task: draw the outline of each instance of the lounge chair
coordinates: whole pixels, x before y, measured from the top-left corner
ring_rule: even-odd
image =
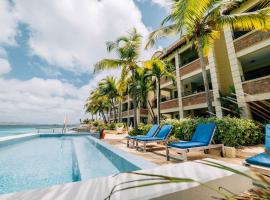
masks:
[[[187,159],[187,153],[191,151],[203,151],[215,148],[221,148],[222,152],[222,157],[224,152],[224,148],[223,144],[212,144],[211,146],[211,142],[213,138],[216,127],[215,123],[210,123],[206,124],[199,124],[196,128],[195,132],[192,137],[191,141],[183,141],[168,143],[166,146],[166,155],[168,162],[170,159],[169,149],[174,149],[178,151],[176,152],[182,155],[182,156],[181,160],[186,161]]]
[[[146,144],[148,143],[163,142],[167,142],[167,140],[169,136],[172,131],[173,126],[171,125],[163,125],[157,134],[153,137],[137,137],[136,139],[136,143],[137,151],[139,148],[139,143],[143,143],[143,152],[146,152]]]
[[[135,140],[138,138],[149,138],[154,137],[154,136],[157,132],[160,126],[156,124],[154,125],[153,125],[147,133],[146,135],[129,136],[125,137],[127,138],[127,147],[129,147],[129,142],[132,141],[133,141],[133,145],[134,147]]]
[[[270,175],[270,124],[266,125],[265,143],[265,152],[261,153],[258,154],[245,160],[244,163],[244,165],[252,168],[263,173],[264,174]]]

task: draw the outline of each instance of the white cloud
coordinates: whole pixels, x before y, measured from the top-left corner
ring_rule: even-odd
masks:
[[[0,39],[0,44],[12,45],[16,45],[15,37],[18,32],[17,28],[19,23],[25,23],[30,31],[28,44],[32,55],[36,55],[47,61],[49,65],[55,66],[78,73],[82,73],[93,69],[93,65],[102,58],[111,56],[106,51],[105,42],[109,40],[114,40],[121,35],[125,34],[135,26],[144,37],[148,35],[149,31],[143,23],[141,13],[132,0],[49,0],[13,0],[14,8],[9,4],[9,0],[0,0],[0,22],[1,26]],[[34,77],[28,80],[21,80],[0,78],[0,121],[14,121],[44,123],[62,123],[66,113],[70,122],[76,122],[84,115],[83,106],[90,90],[97,86],[97,82],[108,75],[112,75],[119,76],[119,70],[110,70],[98,74],[88,83],[81,87],[77,87],[71,84],[55,79],[45,79]],[[6,57],[6,52],[0,47],[0,74],[7,73],[12,69]],[[60,75],[56,70],[49,68],[43,68],[43,72],[50,74],[56,78]],[[144,52],[143,57],[150,57],[153,52]]]
[[[169,7],[170,3],[171,5],[171,0],[152,0],[152,2],[159,5],[163,7]]]
[[[0,21],[1,27],[0,40],[0,44],[3,44],[14,45],[15,43],[16,30],[17,22],[15,14],[9,1],[7,0],[1,0],[0,3]]]
[[[11,67],[9,61],[7,59],[7,55],[5,49],[4,49],[0,47],[0,76],[4,74],[6,74],[10,72],[11,71]]]
[[[81,87],[75,87],[74,85],[60,81],[56,79],[44,79],[35,77],[25,81],[13,79],[6,79],[0,78],[0,117],[0,121],[24,122],[45,123],[62,123],[65,115],[67,114],[70,123],[78,123],[80,118],[84,118],[84,107],[85,101],[89,94],[90,90],[96,87],[98,81],[110,74],[111,75],[115,75],[119,74],[119,70],[110,70],[98,74],[87,84]]]
[[[89,71],[97,61],[109,55],[106,51],[105,42],[109,40],[113,40],[121,35],[126,34],[128,30],[136,27],[142,35],[147,36],[149,32],[143,23],[141,13],[132,0],[106,0],[102,1],[92,0],[38,0],[14,0],[16,13],[20,21],[28,25],[31,32],[29,42],[32,53],[46,60],[49,64],[53,64],[68,70],[78,71],[80,72]]]
[[[158,5],[167,9],[169,8],[172,2],[172,0],[151,0],[151,3]],[[146,2],[150,0],[137,0],[135,1],[142,2]]]
[[[10,63],[8,62],[9,61],[3,58],[0,58],[0,76],[7,73],[11,71]]]

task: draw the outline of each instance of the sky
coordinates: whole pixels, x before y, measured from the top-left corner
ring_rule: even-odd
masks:
[[[96,87],[97,82],[108,75],[119,75],[119,70],[104,71],[93,75],[94,64],[103,58],[109,58],[115,56],[106,51],[105,41],[114,41],[117,37],[125,34],[134,27],[146,38],[151,31],[159,27],[162,19],[167,15],[169,7],[167,0],[41,0],[0,0],[0,113],[0,122],[14,122],[47,124],[54,123],[62,123],[66,114],[69,123],[78,123],[79,119],[83,119],[87,117],[84,112],[84,104],[91,90]],[[168,46],[171,40],[160,40],[152,50],[142,52],[142,59],[150,58],[154,51]]]

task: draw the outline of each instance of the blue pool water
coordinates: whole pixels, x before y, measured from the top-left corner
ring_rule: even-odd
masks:
[[[69,182],[74,182],[87,179],[110,175],[121,172],[138,170],[139,168],[113,153],[99,144],[97,144],[88,137],[85,136],[67,137],[39,137],[16,143],[0,147],[0,194],[32,189],[61,184]]]

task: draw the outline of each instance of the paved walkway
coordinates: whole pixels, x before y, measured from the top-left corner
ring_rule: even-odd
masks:
[[[144,153],[133,148],[127,148],[126,146],[126,142],[125,138],[126,134],[120,135],[108,134],[107,133],[104,141],[118,148],[128,152],[136,155],[141,156],[145,159],[154,163],[160,165],[171,163],[178,163],[182,161],[178,160],[173,160],[172,158],[170,162],[166,161],[166,155],[164,145],[159,145],[155,144],[151,145],[150,144],[147,146],[152,148],[150,150],[148,147],[148,152]],[[252,156],[256,154],[264,151],[264,149],[263,145],[258,145],[256,146],[239,148],[237,151],[237,157],[235,158],[230,158],[224,157],[223,159],[220,155],[220,151],[216,150],[212,150],[209,154],[205,154],[202,152],[192,152],[188,153],[188,160],[195,160],[207,158],[211,158],[219,160],[236,164],[242,165],[243,160],[248,157]],[[172,149],[170,153],[177,155]]]

